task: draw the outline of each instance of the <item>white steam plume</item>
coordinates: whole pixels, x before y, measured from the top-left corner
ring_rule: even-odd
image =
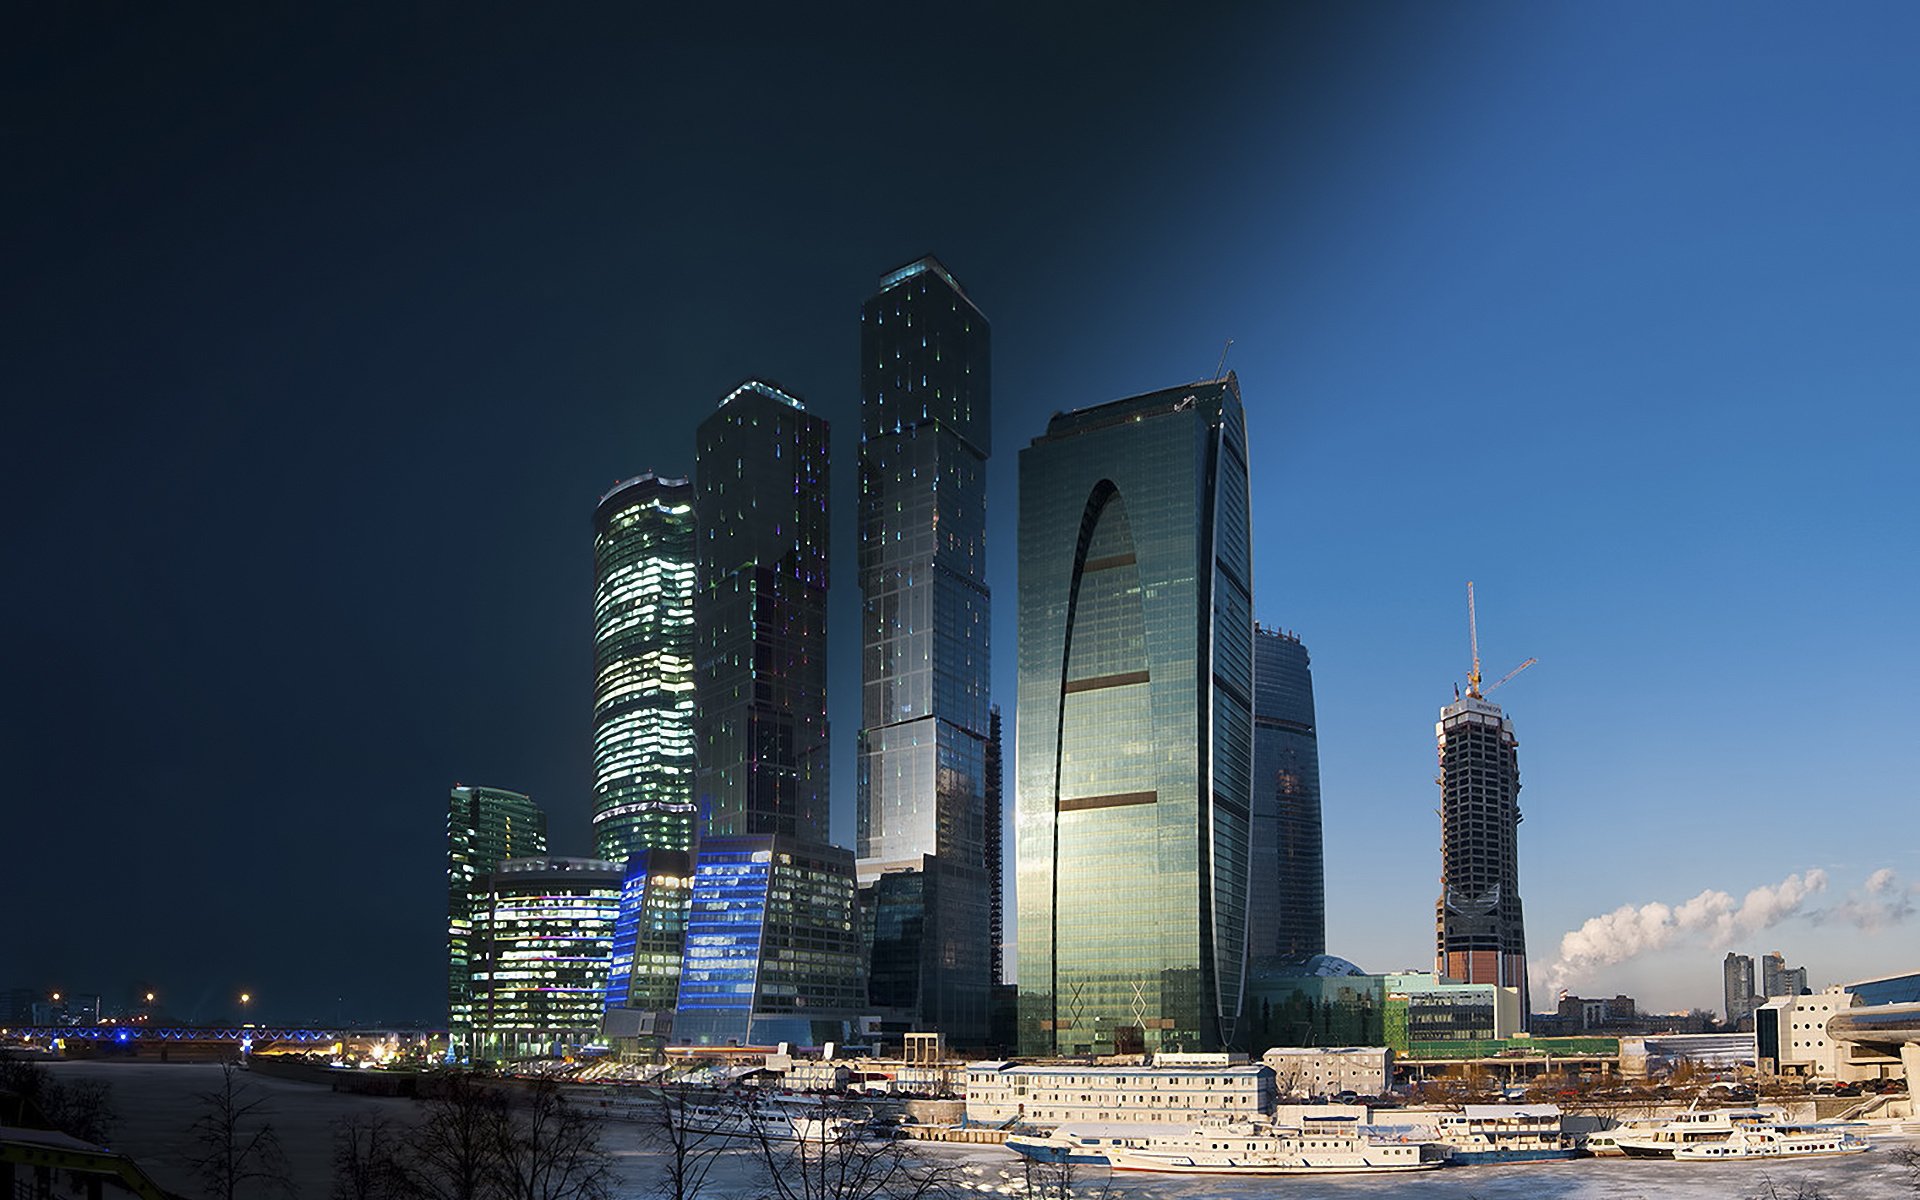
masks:
[[[1580,928],[1563,935],[1558,958],[1543,971],[1544,995],[1550,995],[1597,968],[1619,963],[1682,942],[1703,942],[1717,949],[1766,929],[1802,911],[1809,898],[1827,888],[1827,873],[1817,868],[1787,876],[1778,885],[1754,887],[1737,905],[1727,892],[1709,889],[1673,907],[1656,901],[1639,906],[1627,905],[1584,921]]]
[[[1920,896],[1920,885],[1905,885],[1892,868],[1881,868],[1870,875],[1861,889],[1851,892],[1840,902],[1828,908],[1810,914],[1815,923],[1844,922],[1867,932],[1874,932],[1903,922],[1916,913],[1916,896]]]

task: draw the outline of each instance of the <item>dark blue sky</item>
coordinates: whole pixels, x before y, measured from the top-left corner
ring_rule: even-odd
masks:
[[[1313,651],[1321,706],[1332,948],[1376,970],[1427,956],[1436,864],[1431,721],[1465,667],[1463,584],[1479,581],[1488,669],[1543,660],[1503,694],[1523,739],[1522,881],[1536,960],[1589,917],[1632,904],[1583,981],[1678,1005],[1713,997],[1720,940],[1808,962],[1817,981],[1915,965],[1897,902],[1914,876],[1915,492],[1920,161],[1914,11],[1905,7],[1378,5],[1137,15],[1092,6],[1036,15],[752,19],[671,29],[633,11],[392,15],[22,18],[6,42],[5,142],[6,628],[0,756],[9,779],[6,911],[41,914],[0,926],[0,984],[115,990],[140,977],[208,1013],[244,985],[272,1012],[436,1017],[443,992],[443,794],[454,780],[528,789],[553,815],[557,850],[587,849],[591,504],[617,477],[690,470],[691,426],[743,375],[773,377],[836,422],[836,821],[850,836],[856,696],[851,548],[859,305],[882,271],[931,249],[951,266],[995,324],[995,691],[1011,704],[1015,454],[1053,412],[1210,374],[1226,337],[1250,406],[1260,616],[1300,631]],[[1792,912],[1759,905],[1697,929],[1641,906],[1752,888],[1818,867],[1829,886]]]

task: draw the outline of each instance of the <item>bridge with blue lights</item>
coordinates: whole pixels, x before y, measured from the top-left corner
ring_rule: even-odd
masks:
[[[180,1026],[147,1026],[136,1023],[86,1026],[41,1026],[10,1029],[11,1035],[36,1042],[75,1041],[94,1043],[213,1043],[243,1046],[269,1044],[322,1045],[345,1041],[383,1039],[393,1036],[411,1037],[430,1036],[429,1031],[353,1030],[251,1025],[198,1027]]]

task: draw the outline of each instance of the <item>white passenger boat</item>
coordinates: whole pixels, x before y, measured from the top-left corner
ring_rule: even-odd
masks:
[[[1692,1144],[1676,1148],[1671,1156],[1677,1161],[1718,1161],[1769,1160],[1835,1156],[1861,1153],[1871,1148],[1869,1142],[1835,1126],[1813,1125],[1762,1125],[1734,1129],[1724,1140]]]
[[[1465,1105],[1460,1112],[1443,1114],[1436,1123],[1436,1142],[1448,1150],[1450,1162],[1459,1165],[1480,1165],[1562,1160],[1578,1157],[1579,1152],[1563,1128],[1563,1114],[1556,1105]]]
[[[1400,1172],[1436,1169],[1444,1164],[1443,1154],[1429,1142],[1378,1140],[1351,1128],[1303,1130],[1250,1121],[1191,1127],[1183,1131],[1128,1134],[1084,1134],[1061,1128],[1046,1136],[1014,1136],[1006,1141],[1007,1148],[1038,1161],[1104,1164],[1114,1171],[1253,1176],[1309,1175]]]
[[[1630,1133],[1622,1132],[1615,1140],[1618,1149],[1628,1157],[1672,1159],[1680,1149],[1723,1143],[1737,1130],[1773,1124],[1776,1118],[1771,1114],[1757,1109],[1691,1109],[1680,1113],[1653,1127]]]
[[[772,1103],[689,1106],[674,1113],[674,1119],[688,1131],[702,1136],[745,1140],[820,1144],[875,1136],[876,1126],[871,1114],[830,1111],[819,1106]]]
[[[1622,1138],[1638,1137],[1666,1123],[1666,1117],[1640,1117],[1626,1119],[1613,1127],[1586,1135],[1582,1147],[1587,1154],[1597,1157],[1622,1157],[1625,1153],[1618,1144]]]

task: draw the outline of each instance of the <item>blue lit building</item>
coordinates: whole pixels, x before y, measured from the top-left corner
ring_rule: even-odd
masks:
[[[940,261],[928,256],[888,273],[862,310],[859,576],[862,599],[863,700],[857,776],[858,869],[866,902],[876,907],[869,993],[888,1033],[937,1029],[958,1045],[981,1046],[988,1036],[992,886],[987,877],[986,758],[989,729],[989,590],[986,584],[986,462],[992,445],[988,322]]]
[[[1295,960],[1326,952],[1322,823],[1316,727],[1309,654],[1297,635],[1256,625],[1254,641],[1254,758],[1251,818],[1251,859],[1249,897],[1249,956],[1255,960],[1268,956]]]
[[[627,860],[613,937],[605,1005],[610,1014],[620,1010],[649,1014],[648,1027],[664,1035],[676,1004],[693,872],[693,856],[684,850],[648,850]]]
[[[1240,1049],[1247,922],[1254,678],[1246,432],[1238,382],[1230,375],[1057,415],[1020,457],[1016,801],[1020,1050],[1029,1055]]]
[[[695,864],[673,1032],[676,1045],[771,1046],[783,1041],[806,1047],[845,1038],[851,1022],[864,1008],[856,929],[852,855],[843,849],[768,835],[738,836],[703,837]]]

